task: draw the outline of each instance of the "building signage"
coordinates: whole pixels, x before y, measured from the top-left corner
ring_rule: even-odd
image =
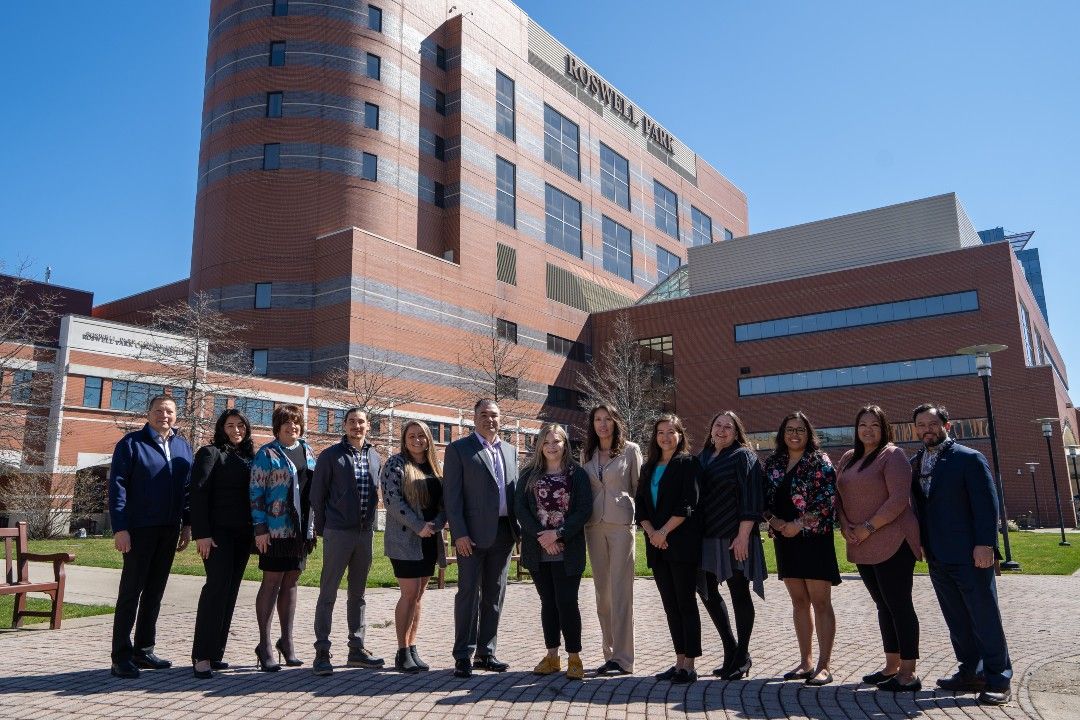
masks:
[[[643,135],[670,154],[675,152],[675,141],[673,136],[661,126],[639,110],[625,97],[606,81],[571,54],[567,53],[565,57],[567,75],[576,82],[587,92],[633,127],[640,127]]]
[[[191,360],[192,344],[182,337],[93,319],[68,316],[64,321],[66,327],[62,328],[61,343],[69,348],[156,362],[188,364]]]

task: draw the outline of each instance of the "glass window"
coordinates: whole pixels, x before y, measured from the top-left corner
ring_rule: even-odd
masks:
[[[438,114],[445,116],[446,114],[446,95],[442,91],[435,89],[435,109]]]
[[[267,93],[266,114],[266,118],[278,118],[282,117],[283,109],[283,92],[271,92]]]
[[[431,155],[441,160],[445,160],[445,143],[444,139],[426,128],[420,126],[419,131],[419,147],[420,151],[426,154]]]
[[[382,10],[376,6],[368,5],[368,28],[377,32],[382,32]]]
[[[11,402],[18,403],[29,403],[31,398],[33,385],[33,371],[19,370],[12,372]]]
[[[723,232],[724,241],[728,241],[734,239],[733,232],[728,229],[724,227]]]
[[[164,386],[137,382],[113,380],[110,395],[110,407],[113,409],[132,412],[147,412],[150,398],[163,394]]]
[[[632,237],[630,229],[625,227],[605,216],[602,220],[603,248],[603,265],[604,269],[629,281],[633,281],[632,258]]]
[[[496,131],[511,140],[515,140],[515,90],[514,81],[500,71],[496,71]]]
[[[272,417],[274,406],[273,402],[269,400],[265,400],[239,397],[235,399],[234,406],[247,416],[248,420],[254,425],[263,426],[272,426]]]
[[[549,106],[545,105],[544,110],[545,128],[544,153],[545,161],[558,168],[575,179],[580,179],[579,158],[579,126]]]
[[[1031,336],[1029,315],[1027,310],[1023,303],[1019,303],[1019,313],[1025,362],[1028,367],[1034,366],[1036,363],[1033,350]]]
[[[497,318],[496,327],[496,333],[498,338],[516,344],[518,341],[517,324],[501,318]]]
[[[267,309],[271,307],[271,297],[272,283],[257,283],[255,286],[254,309]]]
[[[184,416],[187,409],[187,389],[180,387],[172,387],[170,393],[171,396],[176,404],[178,416]]]
[[[712,226],[712,222],[710,217],[692,205],[691,209],[692,221],[692,235],[691,242],[692,246],[697,246],[709,244],[713,243]]]
[[[369,78],[377,80],[381,80],[381,58],[378,56],[367,52],[366,61],[366,71]]]
[[[573,390],[553,385],[549,385],[547,395],[546,404],[556,407],[562,408],[573,409],[576,404],[576,394]]]
[[[661,281],[680,267],[681,261],[678,256],[658,246],[657,247],[657,282]]]
[[[280,143],[271,143],[263,145],[263,170],[276,170],[280,168]]]
[[[364,122],[366,128],[379,130],[380,109],[378,105],[365,101]]]
[[[440,45],[436,45],[436,64],[439,69],[446,70],[448,67],[448,56],[447,49]]]
[[[545,238],[547,243],[563,250],[579,258],[582,256],[581,203],[577,200],[550,185],[545,185]]]
[[[103,379],[99,377],[86,377],[84,380],[84,390],[82,406],[92,408],[100,408],[101,406]]]
[[[288,16],[288,0],[274,0],[272,7],[272,16]]]
[[[263,376],[267,374],[268,357],[268,350],[264,349],[252,350],[252,373],[255,375]]]
[[[655,223],[657,228],[675,238],[679,239],[678,218],[678,208],[677,195],[658,181],[654,180],[655,218]]]
[[[548,351],[562,355],[572,360],[580,361],[584,360],[586,355],[585,346],[581,343],[557,336],[551,334],[547,334],[547,347]]]
[[[970,356],[946,356],[905,361],[826,369],[739,379],[738,386],[740,396],[766,394],[826,388],[854,386],[908,380],[946,377],[976,373],[974,359]]]
[[[377,156],[369,153],[363,153],[362,160],[362,178],[371,181],[377,181]]]
[[[600,174],[602,195],[628,210],[630,210],[629,180],[628,160],[605,145],[600,143]]]
[[[228,407],[228,402],[229,398],[226,396],[214,396],[214,410],[215,418],[220,416]]]
[[[270,46],[270,52],[269,63],[271,67],[284,66],[285,64],[285,60],[286,42],[272,42]]]
[[[516,169],[515,165],[500,157],[496,157],[497,169],[496,186],[497,194],[497,201],[496,210],[497,220],[511,227],[516,227]]]

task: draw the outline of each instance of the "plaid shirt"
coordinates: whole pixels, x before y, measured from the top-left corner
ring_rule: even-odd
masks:
[[[359,451],[346,439],[341,440],[352,458],[360,503],[360,511],[362,516],[369,505],[371,497],[375,495],[376,489],[369,468],[369,452],[372,446],[366,441]]]

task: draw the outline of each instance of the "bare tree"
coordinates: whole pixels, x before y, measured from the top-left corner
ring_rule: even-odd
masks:
[[[108,477],[107,468],[100,467],[96,468],[91,467],[76,471],[72,485],[71,516],[72,523],[87,523],[108,510]]]
[[[141,343],[138,358],[154,365],[141,379],[152,384],[170,387],[178,405],[178,429],[195,447],[212,433],[216,418],[213,413],[212,397],[234,395],[251,386],[252,360],[249,348],[242,338],[246,326],[227,317],[217,309],[217,301],[207,293],[197,291],[186,300],[160,306],[148,312],[147,324],[151,329],[171,336]],[[147,408],[131,405],[131,413],[143,414]]]
[[[582,394],[581,407],[587,409],[598,403],[610,403],[622,414],[632,439],[636,440],[645,436],[648,427],[660,413],[673,406],[675,382],[666,370],[662,359],[663,351],[643,344],[635,335],[634,327],[628,316],[624,313],[616,317],[611,335],[586,371],[578,373],[577,383]]]
[[[0,480],[0,498],[7,512],[27,521],[29,537],[33,539],[50,539],[66,534],[69,517],[68,511],[71,494],[70,481],[65,477],[55,482],[49,474],[38,472],[23,472],[14,474]]]
[[[404,368],[392,362],[391,356],[386,352],[375,350],[369,356],[350,361],[350,367],[331,370],[324,377],[324,382],[328,387],[341,391],[344,397],[343,405],[362,408],[370,418],[387,416],[390,409],[419,400],[419,394],[404,378]]]
[[[521,381],[529,366],[526,349],[517,344],[516,325],[506,324],[498,318],[494,309],[490,314],[490,322],[486,331],[477,337],[467,341],[463,352],[458,355],[459,388],[475,398],[490,397],[497,402],[503,415],[514,418],[525,404],[519,397]]]

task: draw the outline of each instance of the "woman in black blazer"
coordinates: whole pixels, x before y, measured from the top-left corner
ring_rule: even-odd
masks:
[[[251,550],[252,531],[249,493],[251,465],[254,454],[249,421],[240,410],[229,408],[222,413],[216,423],[213,442],[199,449],[194,458],[190,490],[190,508],[193,536],[206,573],[206,581],[199,597],[192,652],[194,677],[205,679],[212,677],[212,671],[228,668],[223,658],[237,596]]]
[[[676,655],[676,664],[655,677],[675,683],[691,683],[697,679],[693,661],[701,655],[701,626],[695,591],[702,546],[701,530],[695,512],[698,503],[700,464],[688,451],[689,441],[681,420],[673,414],[663,414],[654,422],[647,457],[641,471],[636,501],[636,520],[647,536],[646,558],[660,593]]]

